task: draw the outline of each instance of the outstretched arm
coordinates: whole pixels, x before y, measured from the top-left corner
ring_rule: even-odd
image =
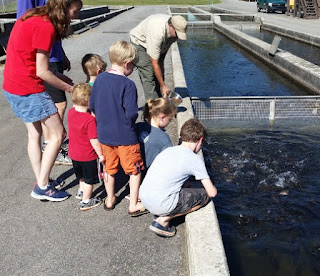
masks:
[[[169,93],[170,92],[168,87],[165,85],[164,78],[164,58],[161,57],[158,59],[151,58],[151,62],[153,69],[155,75],[160,85],[161,89],[162,97],[165,98]]]
[[[59,89],[63,90],[67,92],[71,92],[73,87],[69,84],[63,81],[53,74],[49,69],[49,53],[45,51],[38,49],[36,55],[36,75],[44,81],[53,86]]]
[[[212,182],[209,178],[207,179],[203,179],[201,180],[202,184],[204,187],[209,197],[213,198],[214,197],[217,195],[217,190],[215,186],[214,186]]]

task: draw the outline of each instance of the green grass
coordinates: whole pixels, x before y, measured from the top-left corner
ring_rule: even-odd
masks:
[[[113,5],[117,6],[126,5],[132,6],[143,5],[201,5],[216,4],[221,2],[218,0],[164,0],[142,0],[138,1],[134,0],[83,0],[84,5]],[[11,12],[16,11],[16,3],[13,3],[5,5],[5,12]],[[4,12],[3,11],[3,7],[1,4],[0,9],[0,13]]]
[[[0,13],[7,12],[5,13],[11,12],[15,12],[16,10],[16,4],[15,2],[13,3],[8,4],[4,5],[4,8],[1,1],[0,3]]]
[[[83,0],[84,5],[117,5],[115,6],[124,5],[136,6],[139,5],[201,5],[216,4],[221,2],[218,0],[172,0],[168,1],[164,0],[142,0],[138,1],[134,0]]]

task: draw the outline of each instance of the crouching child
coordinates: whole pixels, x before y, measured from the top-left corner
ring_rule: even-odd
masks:
[[[170,226],[170,221],[174,218],[197,210],[207,204],[210,198],[216,196],[217,191],[210,179],[203,160],[197,153],[201,150],[203,141],[206,135],[206,130],[202,123],[194,119],[190,119],[184,123],[181,129],[180,136],[182,143],[178,146],[168,148],[163,151],[155,158],[144,179],[140,188],[139,195],[143,204],[149,211],[155,215],[152,223],[149,228],[158,235],[165,237],[172,237],[176,234],[176,230],[174,226]],[[197,181],[201,181],[204,188],[184,188],[183,186],[190,176],[194,176]]]

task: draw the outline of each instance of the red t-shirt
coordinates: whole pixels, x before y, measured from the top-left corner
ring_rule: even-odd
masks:
[[[13,29],[12,29],[7,47],[5,68],[4,72],[3,89],[11,94],[24,95],[40,93],[46,90],[43,82],[43,80],[36,76],[36,53],[37,49],[43,50],[50,53],[52,47],[56,36],[56,32],[54,27],[48,17],[34,16],[36,17],[31,17],[24,21],[17,20]]]
[[[69,154],[70,158],[76,161],[91,161],[98,158],[96,153],[90,142],[90,139],[96,139],[97,137],[96,121],[94,117],[89,113],[79,112],[74,109],[76,108],[71,108],[68,113],[68,124],[69,146]]]

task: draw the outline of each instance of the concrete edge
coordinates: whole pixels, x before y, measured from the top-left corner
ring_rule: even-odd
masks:
[[[199,6],[189,6],[189,10],[198,13],[202,13],[207,16],[210,14],[213,15],[218,16],[220,15],[216,13],[224,14],[228,14],[233,15],[241,19],[247,20],[251,18],[252,20],[260,23],[262,29],[278,34],[312,45],[320,48],[320,36],[312,35],[297,31],[293,29],[286,28],[280,27],[276,25],[264,22],[264,18],[253,13],[251,14],[247,14],[243,12],[232,11],[225,9],[212,6],[207,7]],[[211,11],[215,11],[215,13],[211,13]]]
[[[134,8],[135,7],[131,6],[117,10],[113,11],[110,11],[106,5],[105,9],[106,7],[109,11],[109,12],[96,15],[94,15],[91,13],[92,16],[88,18],[82,19],[76,22],[73,22],[71,25],[72,31],[73,33],[82,29],[86,28],[88,24],[90,24],[94,22],[98,22],[100,23],[112,18],[124,12]],[[104,11],[103,9],[98,9],[97,12]]]
[[[205,207],[195,212],[191,213],[186,216],[186,240],[188,252],[189,275],[194,276],[200,276],[215,275],[219,276],[230,275],[218,221],[213,201]],[[179,106],[179,111],[177,115],[178,132],[183,124],[183,123],[189,119],[194,117],[193,109],[187,89],[183,68],[177,43],[174,43],[171,47],[172,64],[174,64],[173,73],[173,80],[176,92],[180,94],[183,98],[182,102]]]
[[[230,275],[221,235],[219,224],[216,213],[215,208],[213,203],[209,203],[207,206],[195,212],[191,213],[186,216],[186,238],[189,244],[188,248],[189,260],[189,273],[193,276],[207,275],[218,276],[223,276]]]
[[[280,27],[273,24],[267,23],[266,23],[262,21],[261,28],[261,29],[265,30],[288,37],[292,39],[300,41],[313,46],[320,47],[320,36],[311,35],[306,33],[304,33],[291,29]]]
[[[99,6],[92,8],[86,8],[80,11],[80,16],[84,19],[80,19],[71,23],[71,31],[73,35],[73,33],[82,29],[85,31],[91,29],[87,25],[94,22],[102,22],[114,17],[124,12],[134,8],[134,6],[129,6],[115,10],[110,10],[108,6]],[[11,31],[17,19],[1,19],[0,24],[0,44],[6,48]],[[88,18],[84,18],[88,16],[92,16]]]

